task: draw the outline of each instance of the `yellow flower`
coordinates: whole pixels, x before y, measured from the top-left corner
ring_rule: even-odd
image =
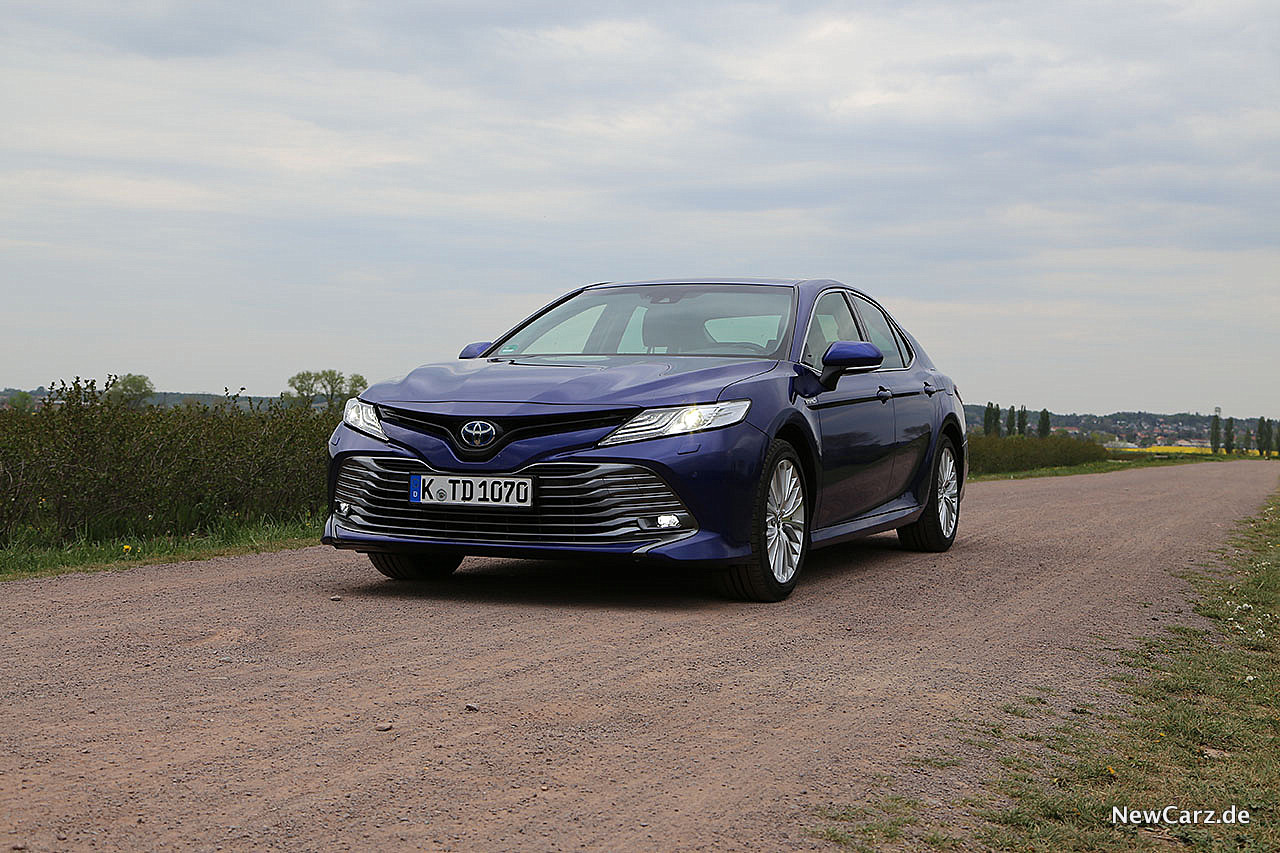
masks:
[[[132,550],[130,545],[127,544],[123,546],[123,550],[126,554]]]
[[[1112,766],[1108,765],[1107,769],[1110,775],[1116,775],[1116,772]]]

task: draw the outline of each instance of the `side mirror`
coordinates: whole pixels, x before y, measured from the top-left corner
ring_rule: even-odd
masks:
[[[475,342],[467,345],[463,348],[458,357],[460,359],[473,359],[478,357],[490,347],[492,346],[492,342]]]
[[[836,341],[831,344],[822,358],[823,369],[820,380],[824,387],[834,388],[840,375],[849,372],[866,372],[879,368],[883,362],[883,352],[872,343],[857,341]]]

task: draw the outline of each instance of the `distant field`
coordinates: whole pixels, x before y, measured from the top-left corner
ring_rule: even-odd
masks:
[[[1109,472],[1145,468],[1227,461],[1227,457],[1220,455],[1216,457],[1205,454],[1156,454],[1137,452],[1123,455],[1118,453],[1109,458],[1064,466],[1046,466],[999,473],[972,472],[969,480],[975,482],[997,480],[1066,476]]]
[[[1212,455],[1212,448],[1176,446],[1152,446],[1143,448],[1129,449],[1117,449],[1115,453],[1172,453],[1198,455]],[[1251,456],[1256,458],[1260,455],[1259,451],[1236,449],[1231,456]],[[1225,457],[1228,455],[1222,452],[1221,455]]]

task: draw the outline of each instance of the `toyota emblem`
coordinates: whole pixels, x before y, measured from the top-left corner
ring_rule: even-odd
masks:
[[[466,423],[460,428],[460,436],[463,443],[472,448],[482,448],[488,446],[497,438],[498,432],[494,424],[483,420],[474,420]]]

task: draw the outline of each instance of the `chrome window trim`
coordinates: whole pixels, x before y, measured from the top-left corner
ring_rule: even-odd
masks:
[[[848,305],[854,316],[855,323],[864,343],[868,335],[864,322],[856,306],[848,297],[856,296],[866,301],[881,311],[910,353],[911,358],[904,366],[896,368],[877,368],[867,373],[887,373],[911,370],[917,360],[914,348],[910,346],[901,327],[888,311],[874,299],[862,292],[845,285],[839,285],[824,289],[815,296],[803,337],[799,338],[802,348],[810,331],[818,301],[829,292],[836,291],[844,294]],[[821,376],[820,370],[797,359],[790,362],[806,368],[816,375]]]
[[[888,311],[874,299],[863,293],[850,288],[844,288],[847,292],[855,295],[864,300],[882,312],[903,344],[907,344],[906,337],[901,327]],[[914,348],[907,345],[911,358],[900,368],[879,368],[872,373],[885,373],[911,370],[917,360]],[[863,323],[859,313],[859,323]],[[854,305],[855,311],[858,306]]]
[[[866,333],[858,313],[848,298],[848,288],[840,286],[834,286],[822,290],[815,296],[803,337],[799,339],[801,347],[801,356],[803,356],[803,350],[814,321],[817,305],[821,299],[829,293],[836,292],[845,295],[846,306],[849,310],[854,321],[855,327],[865,343]],[[794,362],[809,368],[821,376],[821,370],[805,363],[801,359]]]

